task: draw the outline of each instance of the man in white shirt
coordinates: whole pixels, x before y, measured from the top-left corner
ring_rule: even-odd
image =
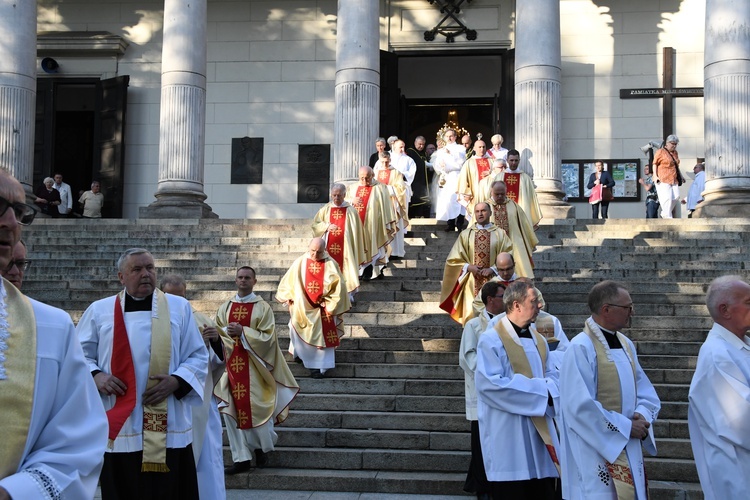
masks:
[[[703,198],[701,194],[705,188],[705,163],[699,163],[694,166],[693,170],[695,177],[688,192],[688,196],[682,200],[682,204],[686,204],[688,211],[688,218],[692,218],[693,213],[697,207],[697,205],[703,201]]]
[[[54,180],[55,182],[53,186],[60,194],[61,202],[57,208],[60,214],[60,216],[65,217],[69,216],[72,210],[73,198],[70,185],[64,183],[62,174],[58,172],[54,174]]]
[[[691,383],[689,395],[688,422],[692,447],[702,489],[706,500],[744,498],[750,490],[750,339],[747,335],[750,330],[750,286],[739,276],[724,276],[714,280],[709,287],[706,299],[707,307],[714,323],[699,353],[696,370]]]

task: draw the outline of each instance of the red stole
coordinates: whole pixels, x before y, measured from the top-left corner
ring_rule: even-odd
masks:
[[[307,300],[314,306],[320,308],[322,328],[324,340],[326,347],[337,347],[340,343],[336,326],[334,319],[326,310],[323,300],[325,269],[325,261],[316,261],[306,258],[305,283],[305,292]]]
[[[519,195],[521,180],[521,173],[505,172],[503,180],[506,184],[507,188],[507,197],[518,204],[519,199]]]
[[[478,176],[478,181],[481,181],[487,174],[491,168],[490,162],[488,158],[476,158],[476,164]]]
[[[362,200],[361,204],[356,204],[355,207],[363,224],[365,223],[366,209],[368,205],[370,195],[372,190],[372,186],[357,186],[356,197]]]
[[[328,235],[326,249],[329,254],[339,265],[343,270],[344,264],[344,231],[340,226],[346,224],[346,207],[331,207],[329,215],[329,222],[335,224],[336,228],[332,230],[329,230]]]
[[[238,429],[252,429],[252,410],[250,390],[250,365],[249,354],[242,344],[241,339],[236,339],[232,352],[226,361],[227,371],[231,393],[235,404],[237,416]],[[252,315],[254,303],[239,303],[233,302],[230,308],[228,320],[239,324],[244,327],[250,327],[250,322]]]
[[[116,399],[113,407],[106,412],[109,423],[109,441],[113,442],[135,407],[136,401],[136,381],[131,349],[125,324],[122,304],[118,295],[115,299],[114,312],[114,323],[113,346],[111,361],[111,374],[121,380],[127,388],[124,395],[115,395]]]
[[[390,184],[391,169],[384,169],[378,171],[377,178],[378,181],[384,184]]]

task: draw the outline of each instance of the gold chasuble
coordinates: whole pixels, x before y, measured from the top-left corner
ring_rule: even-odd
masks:
[[[298,392],[299,387],[288,366],[279,347],[275,331],[275,319],[270,305],[261,298],[253,295],[251,299],[242,302],[229,301],[221,305],[217,313],[216,322],[224,348],[226,370],[215,387],[214,394],[221,402],[219,406],[220,412],[232,418],[240,429],[251,429],[261,426],[273,418],[277,425],[288,417],[288,407]],[[230,323],[239,323],[243,328],[243,334],[235,339],[226,334],[226,326]]]
[[[473,216],[474,208],[476,204],[487,200],[489,194],[479,186],[485,185],[482,181],[492,168],[492,159],[472,157],[466,160],[459,173],[457,193],[459,203],[466,207],[467,213]],[[469,197],[468,201],[464,200],[464,196]]]
[[[314,237],[324,237],[326,241],[326,249],[331,256],[339,265],[346,280],[347,291],[351,292],[357,290],[359,286],[359,266],[368,262],[364,236],[364,229],[359,215],[352,205],[344,201],[340,207],[329,203],[322,207],[314,217],[312,228]],[[333,230],[329,229],[332,224],[338,227]]]
[[[481,277],[480,273],[464,272],[465,266],[479,262],[487,264],[478,264],[486,269],[494,263],[498,254],[502,252],[512,252],[513,246],[509,237],[499,228],[493,224],[488,224],[485,229],[480,229],[475,224],[460,233],[450,252],[445,265],[440,298],[440,308],[449,313],[453,319],[463,325],[475,315],[472,306],[477,282],[485,282],[493,276]]]
[[[590,339],[595,348],[597,365],[597,387],[596,400],[607,410],[622,413],[622,397],[620,379],[615,363],[608,355],[608,349],[605,345],[606,340],[589,325],[590,317],[584,325],[584,332]],[[624,448],[614,463],[606,462],[610,475],[614,481],[618,500],[631,500],[635,498],[635,486],[632,471]],[[635,356],[625,338],[620,332],[615,332],[630,362],[633,373],[634,381],[637,376],[634,362]]]
[[[29,431],[33,406],[34,389],[36,380],[37,342],[36,322],[31,302],[3,277],[3,285],[5,289],[8,325],[7,349],[2,352],[5,356],[4,365],[6,378],[0,379],[0,405],[3,409],[3,437],[0,441],[0,478],[5,478],[16,473],[21,462]]]
[[[522,375],[530,379],[534,377],[526,352],[520,340],[516,341],[506,329],[502,322],[500,321],[495,324],[495,329],[499,336],[508,355],[509,360],[514,373]],[[552,461],[560,474],[560,464],[550,432],[551,432],[545,416],[530,417],[540,437],[545,445]],[[548,350],[546,346],[547,341],[544,337],[534,330],[530,329],[532,335],[541,360],[543,370],[546,365]]]
[[[391,201],[387,186],[372,179],[372,186],[362,186],[355,184],[348,187],[346,201],[352,204],[357,211],[363,224],[364,244],[366,250],[365,261],[369,263],[378,253],[379,249],[387,246],[393,239],[397,231],[397,217]],[[377,264],[386,264],[385,260]]]
[[[522,209],[531,222],[532,226],[536,226],[542,218],[542,212],[539,205],[533,181],[529,175],[523,172],[517,171],[505,171],[498,174],[493,181],[505,181],[507,188],[507,197],[518,204]]]
[[[539,243],[530,220],[521,207],[515,202],[507,197],[505,203],[498,204],[491,198],[487,200],[492,210],[494,223],[504,231],[512,240],[516,274],[520,277],[534,278],[533,252]]]
[[[310,260],[306,255],[297,258],[288,271],[282,278],[277,291],[276,300],[282,303],[289,303],[290,323],[302,341],[312,346],[320,348],[335,347],[339,345],[339,339],[343,334],[343,321],[341,316],[351,308],[345,281],[336,262],[327,253],[321,261]]]

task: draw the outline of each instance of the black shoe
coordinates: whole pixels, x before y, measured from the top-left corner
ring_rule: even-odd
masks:
[[[268,458],[267,454],[260,449],[256,449],[255,451],[255,455],[256,465],[258,468],[262,468],[266,466],[268,462]]]
[[[393,256],[393,255],[389,257],[390,262],[391,261],[401,261],[405,258],[402,256]]]
[[[455,224],[456,228],[459,232],[464,230],[468,225],[466,221],[465,216],[461,215],[457,216]]]
[[[320,369],[312,369],[311,368],[310,373],[311,378],[315,379],[319,379],[324,378],[324,376]]]
[[[373,268],[372,263],[364,268],[361,278],[364,280],[370,280],[372,276],[373,272]]]
[[[238,462],[233,463],[233,465],[225,467],[224,472],[227,475],[233,475],[249,471],[251,468],[251,462],[249,459],[248,461]]]
[[[293,360],[296,363],[303,364],[303,362],[300,357],[296,356],[295,356]]]

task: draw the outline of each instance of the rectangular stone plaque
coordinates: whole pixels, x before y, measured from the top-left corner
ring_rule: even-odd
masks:
[[[264,140],[262,137],[258,138],[242,137],[242,138],[232,138],[231,165],[231,184],[262,184],[263,170],[263,154]]]
[[[318,145],[299,145],[298,154],[298,190],[297,203],[325,203],[329,201],[330,167],[330,144],[320,144]]]

